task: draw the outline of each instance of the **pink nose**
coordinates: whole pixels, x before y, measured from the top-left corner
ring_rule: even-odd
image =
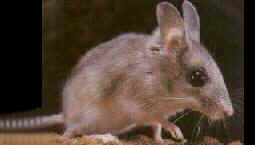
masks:
[[[232,116],[234,112],[232,107],[231,107],[227,109],[224,109],[224,113],[225,115],[230,117],[231,116]]]
[[[233,104],[224,104],[223,106],[222,104],[224,114],[227,116],[229,116],[229,117],[233,115],[234,111],[232,105]]]
[[[233,107],[231,102],[227,102],[231,100],[221,99],[220,102],[220,106],[221,106],[223,111],[225,115],[230,117],[231,116],[233,115],[234,111]]]

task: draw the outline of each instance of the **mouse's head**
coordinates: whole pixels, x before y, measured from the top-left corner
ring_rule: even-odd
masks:
[[[183,98],[184,103],[186,108],[198,111],[208,116],[211,120],[223,119],[225,115],[230,116],[233,114],[233,109],[223,77],[216,63],[204,47],[200,43],[200,21],[196,10],[192,4],[186,0],[185,0],[182,7],[183,9],[183,19],[175,7],[169,3],[165,2],[161,2],[157,7],[157,18],[159,25],[160,33],[161,47],[174,64],[171,64],[177,66],[175,71],[180,73],[168,73],[170,83],[168,84],[170,97]]]

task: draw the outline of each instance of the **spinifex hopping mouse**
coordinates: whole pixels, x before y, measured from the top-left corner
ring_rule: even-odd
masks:
[[[34,121],[30,126],[35,126],[50,125],[56,123],[61,123],[65,126],[64,137],[70,138],[81,135],[86,135],[109,134],[118,135],[127,131],[136,126],[152,126],[154,134],[153,136],[156,141],[162,141],[161,130],[163,128],[170,132],[172,136],[177,139],[182,139],[184,138],[180,129],[174,124],[168,121],[168,118],[185,109],[189,109],[201,112],[213,120],[222,119],[233,114],[233,109],[223,77],[215,61],[209,54],[206,49],[200,42],[200,22],[199,17],[195,8],[191,3],[185,0],[183,4],[183,19],[175,7],[171,4],[167,2],[158,3],[156,12],[158,27],[153,31],[151,35],[144,34],[130,33],[121,35],[92,49],[80,59],[79,63],[75,67],[71,75],[67,81],[63,90],[63,112],[57,115],[44,117]],[[24,121],[8,120],[0,122],[0,126],[4,128],[10,128],[24,125]]]

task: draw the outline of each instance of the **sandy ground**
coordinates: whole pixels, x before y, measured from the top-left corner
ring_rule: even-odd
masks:
[[[154,141],[150,138],[146,136],[142,135],[140,135],[134,136],[128,139],[124,139],[108,141],[109,142],[105,143],[102,140],[89,138],[85,136],[83,137],[79,137],[72,139],[65,139],[58,135],[54,133],[13,133],[5,134],[7,133],[3,134],[0,134],[0,145],[244,145],[239,141],[235,141],[230,143],[224,144],[220,142],[216,139],[211,137],[204,137],[203,140],[194,143],[186,142],[187,143],[175,142],[170,139],[165,139],[164,142],[160,143]]]

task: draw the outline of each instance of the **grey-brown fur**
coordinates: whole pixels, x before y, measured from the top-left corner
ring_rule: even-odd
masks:
[[[64,135],[70,137],[81,134],[86,134],[109,133],[118,134],[122,129],[127,127],[132,124],[139,125],[147,125],[156,126],[160,124],[173,134],[177,138],[182,138],[181,132],[172,124],[167,122],[166,118],[170,115],[187,108],[203,112],[214,119],[222,118],[225,112],[229,115],[233,114],[232,108],[222,76],[217,66],[205,49],[199,42],[199,18],[196,12],[190,3],[185,1],[183,7],[184,9],[184,23],[175,7],[165,2],[159,4],[157,11],[157,16],[159,24],[159,28],[152,35],[138,34],[132,33],[128,34],[124,34],[93,49],[82,58],[74,70],[72,75],[68,81],[63,93],[64,101],[64,116],[67,129]],[[207,73],[209,74],[211,83],[203,88],[195,88],[188,84],[185,77],[190,68],[197,65],[205,67]],[[193,20],[191,24],[185,20]],[[224,103],[218,103],[224,98]],[[154,137],[160,139],[157,135]],[[222,96],[221,99],[216,98]]]
[[[233,115],[232,105],[221,73],[215,62],[204,47],[200,43],[200,30],[199,17],[195,9],[189,1],[185,0],[183,6],[184,20],[174,6],[166,2],[158,3],[157,10],[157,18],[159,25],[151,35],[131,33],[121,35],[94,48],[85,55],[81,59],[74,69],[65,86],[63,92],[63,121],[66,128],[63,136],[70,138],[78,135],[89,134],[103,134],[110,133],[116,135],[127,131],[133,127],[138,126],[152,126],[155,140],[161,141],[161,128],[165,128],[175,139],[184,139],[180,129],[172,123],[168,122],[167,118],[185,109],[189,109],[203,113],[212,119],[222,119],[226,115]],[[209,78],[208,83],[202,87],[194,87],[187,81],[187,77],[191,70],[202,66]]]

